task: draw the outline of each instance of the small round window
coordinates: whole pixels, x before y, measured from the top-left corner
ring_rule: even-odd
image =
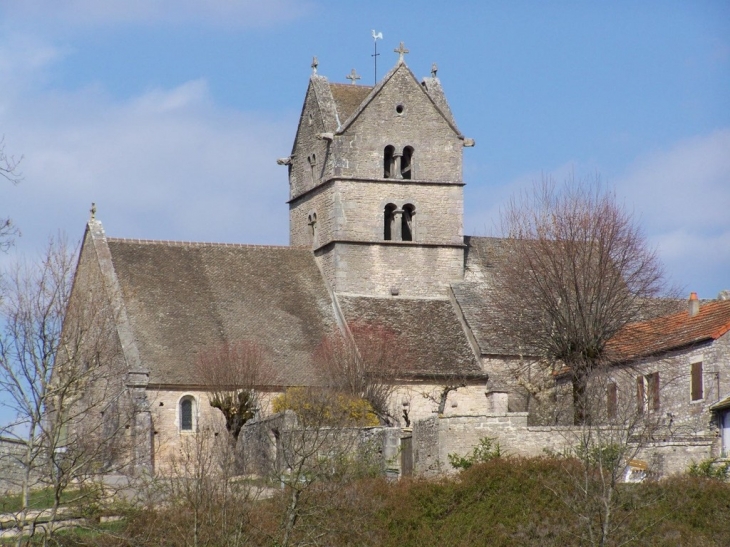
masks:
[[[401,104],[399,104],[396,106],[396,110],[397,114],[402,114],[404,111],[404,106]]]

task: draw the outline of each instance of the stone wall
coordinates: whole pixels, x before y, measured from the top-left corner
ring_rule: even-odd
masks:
[[[498,442],[504,455],[528,457],[544,456],[548,453],[565,454],[577,446],[582,432],[580,428],[569,426],[527,426],[527,413],[496,413],[479,416],[436,416],[415,423],[413,427],[413,456],[415,473],[427,476],[455,472],[449,463],[449,454],[468,455],[483,437],[491,438]],[[691,440],[675,440],[650,442],[640,448],[634,457],[647,463],[651,472],[658,476],[684,472],[693,461],[699,462],[712,456],[718,440],[711,436],[698,436]]]
[[[0,496],[17,493],[21,488],[23,477],[24,468],[21,462],[25,451],[24,444],[14,439],[0,438]]]
[[[446,299],[450,283],[459,280],[463,271],[463,249],[458,247],[427,247],[402,242],[382,242],[375,244],[340,243],[332,248],[326,248],[315,255],[326,279],[335,292],[391,298],[390,287],[398,287],[400,297],[425,297]]]
[[[696,435],[717,436],[718,425],[710,407],[719,400],[730,395],[730,333],[718,339],[629,364],[612,368],[606,375],[597,375],[590,387],[595,401],[594,408],[603,414],[607,413],[607,384],[615,384],[617,393],[616,406],[618,413],[617,421],[625,421],[640,413],[653,422],[657,437],[684,437]],[[693,402],[691,391],[691,365],[702,362],[703,397]],[[569,408],[572,397],[570,380],[567,376],[558,382],[557,404]],[[659,395],[658,408],[655,408],[647,377],[658,373],[659,383]],[[640,404],[637,386],[637,380],[644,377],[644,399]]]
[[[303,458],[313,458],[349,456],[359,463],[374,466],[382,473],[400,473],[400,446],[403,433],[400,427],[335,428],[322,427],[316,428],[302,428],[292,410],[288,410],[283,413],[276,414],[260,419],[253,420],[245,424],[237,443],[237,456],[240,472],[248,475],[269,476],[285,473]]]
[[[335,168],[335,176],[377,178],[383,176],[383,153],[386,146],[393,145],[397,153],[407,146],[414,147],[413,164],[413,179],[439,181],[462,181],[462,163],[463,141],[434,106],[431,100],[405,66],[401,66],[393,76],[382,88],[380,92],[335,142],[335,156],[345,158],[347,162],[338,162]],[[398,112],[399,104],[403,109]]]
[[[400,208],[409,203],[415,207],[413,219],[413,241],[421,243],[463,245],[463,186],[453,184],[415,184],[410,181],[398,181],[384,179],[379,181],[359,181],[337,180],[323,185],[307,194],[306,199],[296,200],[290,204],[290,243],[295,246],[322,246],[333,240],[341,240],[369,242],[379,242],[384,240],[384,210],[386,205],[391,203]],[[317,241],[313,244],[309,217],[313,212],[317,215],[316,231]]]

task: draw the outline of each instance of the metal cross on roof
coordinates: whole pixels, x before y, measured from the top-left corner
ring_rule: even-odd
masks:
[[[435,78],[437,75],[438,68],[436,63],[433,63],[431,69],[431,76]]]
[[[346,80],[347,79],[351,80],[351,84],[355,84],[357,79],[358,80],[362,78],[356,73],[356,71],[354,67],[351,71],[351,73],[346,76]]]
[[[93,202],[92,201],[90,212],[90,218],[91,220],[95,220],[96,210],[97,212],[96,204]]]
[[[316,56],[314,56],[312,62],[311,66],[313,75],[314,74],[317,74],[318,60]]]
[[[398,48],[393,50],[395,51],[393,52],[399,53],[399,61],[403,61],[404,59],[404,54],[408,54],[409,50],[405,48],[404,43],[400,41],[400,44]]]

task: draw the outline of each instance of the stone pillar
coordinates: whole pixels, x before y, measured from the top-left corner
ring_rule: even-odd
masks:
[[[402,171],[401,173],[402,167],[402,153],[394,153],[394,160],[395,178],[400,179],[402,179]]]
[[[393,223],[391,231],[391,239],[394,241],[402,241],[402,226],[403,210],[398,209],[393,212]]]

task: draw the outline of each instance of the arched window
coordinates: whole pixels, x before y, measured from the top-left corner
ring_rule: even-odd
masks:
[[[196,403],[194,397],[190,396],[185,396],[180,401],[179,408],[180,431],[193,431],[195,428],[195,419]]]
[[[402,237],[402,241],[413,241],[414,237],[414,228],[415,206],[411,204],[406,204],[403,206],[402,221],[402,227],[401,231]]]
[[[384,150],[384,178],[395,178],[395,167],[394,156],[395,148],[391,145],[387,145]]]
[[[390,203],[385,206],[384,211],[384,240],[393,240],[395,233],[394,235],[395,212],[397,209],[396,205]]]
[[[401,175],[403,179],[411,179],[413,172],[413,148],[409,146],[406,146],[403,151],[403,154],[401,160]]]

